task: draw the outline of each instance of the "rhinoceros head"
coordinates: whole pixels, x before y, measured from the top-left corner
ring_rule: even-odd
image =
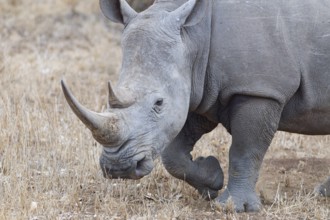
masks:
[[[191,92],[191,73],[192,63],[188,62],[189,56],[186,52],[187,48],[183,42],[182,27],[200,20],[199,16],[194,19],[189,18],[197,5],[195,0],[186,2],[182,6],[170,9],[175,6],[173,2],[158,2],[142,13],[137,13],[123,0],[100,0],[101,10],[106,17],[115,22],[119,22],[125,25],[122,38],[123,57],[119,80],[115,89],[109,82],[109,90],[108,109],[102,113],[97,113],[87,109],[76,100],[62,80],[62,89],[69,104],[73,111],[78,117],[91,131],[96,141],[103,145],[103,151],[99,161],[105,177],[114,178],[125,178],[138,179],[150,173],[153,168],[153,161],[163,148],[173,140],[183,127],[188,114]],[[163,9],[164,4],[168,4],[168,10]]]

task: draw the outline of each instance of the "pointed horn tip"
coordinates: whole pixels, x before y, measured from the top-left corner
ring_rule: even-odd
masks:
[[[68,88],[64,80],[62,78],[61,83],[61,85],[64,96],[68,104],[75,114],[77,114],[77,110],[81,108],[80,106],[81,106],[80,104],[72,94],[70,90]]]
[[[112,84],[110,80],[108,81],[108,85],[109,91],[111,89],[112,91]]]
[[[83,110],[81,109],[85,109],[85,107],[81,105],[71,92],[69,88],[67,86],[64,80],[62,78],[61,81],[61,85],[64,96],[71,109],[77,114],[78,110],[80,112]]]
[[[68,90],[64,79],[61,79],[61,85],[63,92],[67,91]]]
[[[108,97],[108,101],[111,107],[112,106],[117,105],[117,104],[121,104],[123,103],[117,95],[117,94],[113,88],[111,81],[108,81],[108,91],[109,95]]]
[[[65,79],[61,79],[61,84],[62,90],[64,94],[65,97],[70,104],[69,99],[71,102],[71,98],[72,100],[73,98],[64,80]]]
[[[110,96],[115,96],[115,93],[113,89],[111,81],[108,81],[108,91]]]
[[[67,87],[65,82],[62,78],[61,81],[61,86],[62,90],[64,93],[65,94],[67,90]]]
[[[62,88],[63,88],[65,84],[64,79],[61,79],[60,83],[61,83]]]

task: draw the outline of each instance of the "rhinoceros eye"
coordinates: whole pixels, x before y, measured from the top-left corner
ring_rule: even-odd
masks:
[[[156,113],[160,113],[161,112],[161,108],[163,104],[163,100],[164,99],[161,98],[157,99],[157,100],[154,104],[153,109]]]
[[[155,106],[162,106],[163,104],[163,99],[162,98],[158,99],[155,103]]]

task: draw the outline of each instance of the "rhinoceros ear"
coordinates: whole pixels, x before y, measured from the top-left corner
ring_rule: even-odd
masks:
[[[180,27],[186,27],[195,25],[199,23],[206,15],[209,2],[209,0],[190,0],[184,4],[174,11],[170,13],[170,19],[180,25]]]
[[[125,1],[127,0],[101,0],[99,1],[101,10],[105,17],[116,23],[121,23],[125,25],[138,14],[137,13],[132,7],[131,9],[130,5]]]

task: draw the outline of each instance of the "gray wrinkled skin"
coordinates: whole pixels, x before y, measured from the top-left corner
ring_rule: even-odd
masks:
[[[324,0],[258,1],[248,1],[200,0],[195,4],[195,0],[159,0],[152,6],[143,12],[138,14],[122,0],[100,0],[101,9],[104,15],[111,20],[125,25],[122,38],[123,58],[119,81],[115,90],[118,98],[109,98],[109,109],[104,113],[87,113],[98,115],[102,118],[93,124],[81,116],[63,82],[63,89],[70,105],[78,116],[91,130],[94,136],[104,147],[100,162],[104,175],[113,178],[140,178],[150,173],[153,167],[153,159],[160,153],[165,167],[173,176],[186,181],[206,197],[224,204],[230,197],[237,211],[259,211],[261,204],[255,189],[262,160],[277,130],[314,135],[330,134],[330,3]],[[215,128],[220,122],[232,136],[232,143],[229,155],[229,178],[227,188],[218,198],[216,193],[223,187],[223,174],[217,158],[212,157],[192,159],[190,153],[200,137]],[[318,189],[322,195],[329,196],[330,181],[328,180]],[[110,126],[114,122],[113,118],[119,118],[120,125]]]

